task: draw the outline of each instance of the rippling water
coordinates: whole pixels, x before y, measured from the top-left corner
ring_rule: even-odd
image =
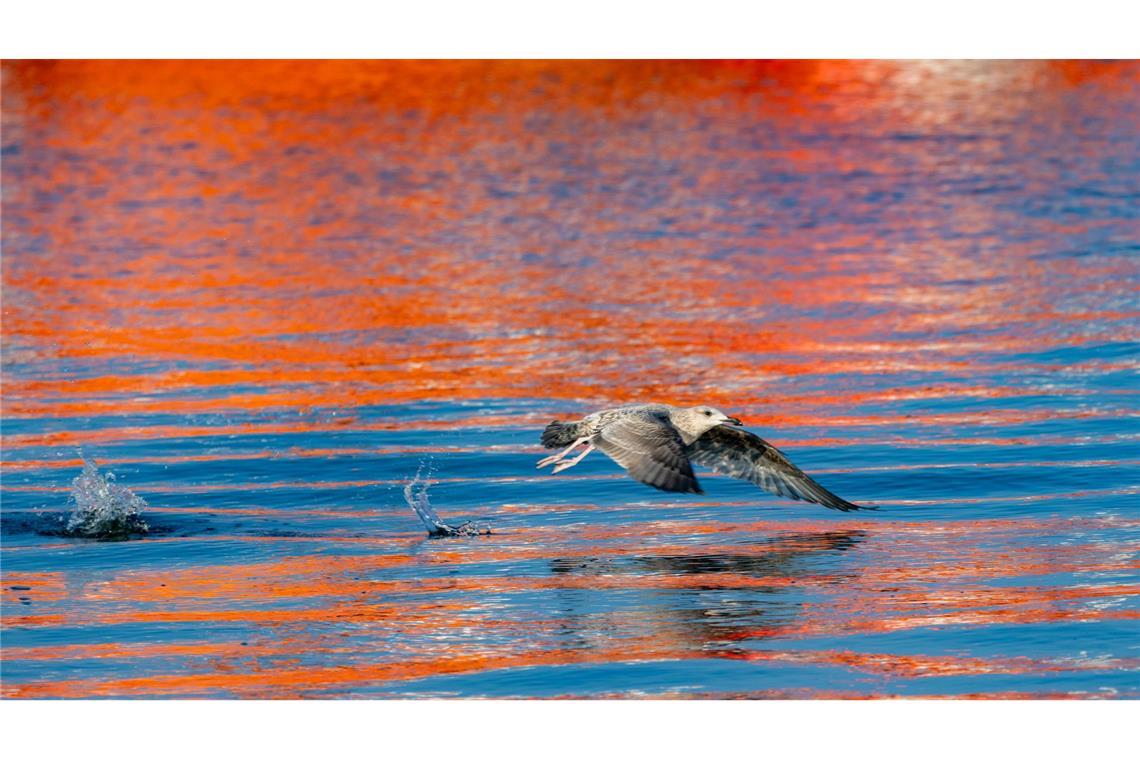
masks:
[[[612,697],[853,697],[857,696],[1140,697],[1137,368],[1140,363],[1140,66],[1135,63],[983,62],[5,63],[3,67],[3,695],[10,697]],[[716,404],[774,443],[837,494],[882,511],[844,514],[772,497],[745,483],[705,474],[703,497],[660,494],[629,479],[599,453],[555,478],[534,470],[544,423],[634,399]],[[103,542],[60,535],[83,450],[147,504],[145,538]],[[483,522],[491,535],[430,540],[402,492],[429,457],[436,467],[429,499],[446,523]]]

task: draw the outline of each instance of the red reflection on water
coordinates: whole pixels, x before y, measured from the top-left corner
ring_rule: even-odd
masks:
[[[103,415],[130,400],[143,412],[339,407],[432,398],[550,396],[621,401],[653,397],[683,402],[699,399],[754,412],[784,378],[828,373],[838,360],[848,372],[966,367],[972,355],[1043,343],[1032,326],[1127,316],[1135,311],[1057,312],[1053,307],[1062,275],[1110,277],[1131,265],[1027,260],[1038,249],[994,237],[1005,258],[981,258],[957,249],[959,235],[993,236],[1008,223],[984,196],[956,196],[945,227],[924,233],[940,250],[885,250],[872,227],[838,221],[815,227],[784,223],[777,208],[756,207],[757,193],[787,194],[779,183],[735,170],[740,164],[811,179],[825,170],[865,173],[868,190],[914,167],[937,180],[947,158],[983,162],[1002,147],[976,140],[966,155],[898,145],[892,152],[837,153],[827,140],[790,143],[784,132],[811,128],[839,136],[873,121],[877,135],[907,134],[934,126],[984,132],[1013,118],[1052,129],[1071,115],[1066,93],[1085,85],[1104,98],[1134,93],[1140,68],[1129,63],[653,62],[8,62],[4,64],[4,129],[19,150],[5,159],[5,341],[14,355],[100,360],[100,374],[85,378],[6,376],[3,410],[10,415]],[[904,324],[910,328],[1006,326],[971,345],[928,347],[929,339],[889,340]],[[927,225],[922,188],[905,202],[880,206],[881,225]],[[820,179],[801,201],[836,210],[854,203],[849,186]],[[820,309],[852,302],[887,308],[769,317],[807,298]],[[118,375],[115,360],[190,363],[189,367]],[[739,129],[770,125],[770,145],[739,143]],[[838,392],[802,400],[813,409],[854,400]],[[958,279],[967,267],[974,282],[967,288],[946,287],[929,278]],[[973,389],[981,395],[1013,392],[986,384]],[[845,259],[837,250],[861,250],[861,259]],[[1002,277],[1017,270],[1017,288]]]

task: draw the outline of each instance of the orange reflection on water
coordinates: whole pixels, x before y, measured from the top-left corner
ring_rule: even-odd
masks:
[[[981,259],[947,241],[940,250],[884,250],[874,232],[853,224],[786,224],[778,208],[747,208],[762,171],[820,178],[825,171],[862,172],[870,186],[911,162],[936,177],[946,157],[902,146],[891,155],[837,153],[826,141],[787,144],[781,131],[821,127],[838,136],[874,120],[881,134],[905,134],[948,124],[979,131],[1016,117],[1054,127],[1074,86],[1086,86],[1105,98],[1135,90],[1139,68],[1131,64],[811,62],[5,62],[4,129],[19,146],[5,173],[5,342],[13,352],[41,357],[190,363],[189,367],[116,375],[113,362],[85,378],[5,377],[6,415],[101,415],[135,399],[144,412],[335,407],[436,398],[699,399],[754,412],[774,381],[829,372],[834,347],[844,346],[847,371],[880,372],[886,362],[933,371],[951,356],[1004,351],[1034,326],[1095,316],[1054,310],[1058,275],[1112,277],[1131,265],[1028,260],[1034,247],[996,238],[1007,259]],[[883,342],[903,326],[1001,326],[978,347],[922,352],[923,339]],[[953,219],[979,235],[1009,224],[984,196],[959,196]],[[818,179],[813,190],[821,213],[850,202],[848,185]],[[884,312],[784,313],[807,296],[819,308],[853,303],[889,305]],[[861,266],[834,251],[851,249],[891,261],[891,267]],[[768,146],[739,141],[740,129],[772,127]],[[976,282],[969,289],[943,287],[966,267]],[[995,146],[974,140],[971,160],[985,161]],[[809,405],[852,403],[836,392]],[[826,259],[791,254],[803,250],[831,253]],[[974,392],[1002,394],[1010,389],[981,386]],[[1099,317],[1136,314],[1125,308]]]
[[[1115,544],[1036,548],[1026,540],[1012,558],[1001,536],[1054,535],[1062,526],[1076,532],[1103,526],[1103,520],[1049,522],[997,519],[943,524],[860,522],[856,529],[829,522],[777,521],[734,529],[721,524],[657,523],[619,528],[585,527],[548,535],[498,536],[459,549],[439,544],[427,552],[283,557],[269,562],[133,571],[60,589],[58,576],[6,574],[5,583],[27,585],[41,610],[5,616],[4,628],[202,622],[250,625],[242,641],[189,640],[174,644],[108,644],[5,648],[6,663],[60,659],[173,658],[186,672],[158,676],[70,679],[5,685],[7,697],[66,697],[216,694],[273,697],[361,688],[399,691],[398,682],[442,675],[553,665],[723,658],[760,664],[775,662],[826,665],[896,678],[1136,669],[1140,661],[1117,658],[1054,658],[917,655],[790,647],[782,643],[826,635],[868,635],[908,629],[1001,623],[1136,620],[1137,612],[1101,603],[1140,595],[1138,585],[1106,582],[1073,587],[1040,586],[1020,580],[1086,563],[1081,573],[1105,574],[1135,566],[1135,557]],[[579,590],[612,591],[689,591],[706,604],[674,606],[663,594],[641,596],[638,606],[599,614],[572,609]],[[555,595],[571,608],[556,618],[533,615],[508,600],[536,591]],[[813,564],[833,553],[858,551],[864,558],[856,574],[830,572]],[[692,533],[770,535],[759,543],[690,543]],[[479,571],[523,560],[542,560],[548,571],[488,575]],[[352,659],[352,668],[301,663],[316,652]],[[755,594],[755,602],[725,604],[709,594],[713,589]],[[363,544],[385,552],[422,543],[370,537]],[[827,603],[803,605],[787,594],[807,588],[823,595]],[[50,610],[81,602],[81,618]],[[407,568],[412,577],[395,580],[390,573]],[[590,644],[567,649],[565,637]]]

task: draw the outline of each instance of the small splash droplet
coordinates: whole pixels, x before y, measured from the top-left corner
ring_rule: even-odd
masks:
[[[405,485],[404,492],[406,501],[423,523],[431,537],[467,535],[485,535],[491,533],[490,528],[484,525],[468,522],[456,527],[448,525],[442,521],[429,501],[428,492],[432,483],[431,476],[435,473],[434,462],[430,460],[421,460],[414,479]]]

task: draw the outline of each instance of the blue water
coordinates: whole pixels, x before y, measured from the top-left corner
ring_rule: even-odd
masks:
[[[5,697],[515,698],[1140,697],[1140,461],[1138,441],[1140,142],[1137,65],[1036,62],[367,64],[76,64],[4,64],[2,678]],[[698,471],[705,495],[660,494],[632,480],[599,451],[557,477],[535,469],[543,425],[634,400],[713,404],[746,422],[837,495],[880,511],[841,513],[772,496],[747,483]],[[67,534],[83,455],[144,501],[146,530],[117,541]],[[440,521],[486,525],[491,534],[431,539],[403,493],[419,472]]]

